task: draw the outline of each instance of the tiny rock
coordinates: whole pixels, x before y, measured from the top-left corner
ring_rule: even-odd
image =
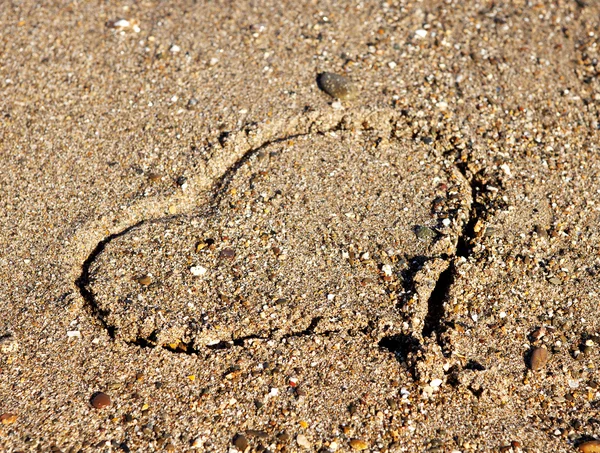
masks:
[[[97,392],[91,397],[90,402],[91,406],[96,409],[102,409],[107,407],[111,405],[111,401],[109,396],[106,394],[102,392]]]
[[[332,97],[343,100],[347,100],[356,97],[357,91],[353,82],[346,77],[338,74],[327,72],[325,72],[318,75],[317,80],[317,84],[320,89]]]
[[[201,276],[205,274],[206,274],[207,270],[205,267],[201,266],[194,266],[190,268],[190,272],[195,276]]]
[[[146,275],[145,276],[139,277],[137,280],[138,283],[145,286],[149,285],[152,283],[152,279],[150,276]]]
[[[590,440],[592,441],[587,441],[582,443],[578,446],[578,450],[583,453],[599,453],[600,451],[600,441],[598,440]]]
[[[529,363],[530,367],[533,371],[537,371],[545,367],[549,357],[547,349],[543,348],[534,348],[531,352]]]
[[[350,441],[350,446],[355,450],[360,451],[365,450],[369,447],[368,443],[363,440],[359,439],[354,439]]]
[[[238,450],[243,453],[248,449],[249,445],[247,440],[245,436],[241,434],[239,434],[235,436],[233,440],[233,444],[236,448]]]
[[[6,425],[14,423],[17,419],[17,415],[10,413],[5,413],[1,415],[0,416],[0,421],[2,425]]]
[[[307,449],[308,449],[312,446],[306,437],[305,435],[299,434],[296,439],[297,444],[301,447]]]

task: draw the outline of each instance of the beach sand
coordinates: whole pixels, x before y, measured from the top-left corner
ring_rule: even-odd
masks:
[[[539,452],[600,451],[593,441],[600,438],[600,321],[598,315],[600,168],[597,106],[600,101],[598,67],[600,7],[591,1],[482,3],[449,1],[280,2],[38,2],[28,0],[0,4],[0,345],[0,451],[204,451]],[[322,85],[326,77],[351,89]]]

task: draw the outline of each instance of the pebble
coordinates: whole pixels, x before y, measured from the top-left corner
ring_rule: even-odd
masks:
[[[239,451],[243,453],[244,452],[248,449],[249,445],[247,440],[245,436],[241,434],[239,434],[235,436],[233,440],[233,444]]]
[[[106,394],[102,392],[98,392],[91,396],[90,402],[91,406],[96,409],[102,409],[107,407],[111,405],[111,401],[109,396]]]
[[[350,446],[355,450],[360,451],[365,450],[369,447],[368,443],[363,440],[359,439],[352,439],[350,442]]]
[[[137,279],[138,283],[145,286],[149,285],[152,283],[152,279],[150,276],[146,275]]]
[[[418,226],[415,231],[415,233],[418,239],[423,241],[432,240],[436,238],[437,237],[437,233],[432,229],[428,227],[424,226]]]
[[[543,326],[537,329],[532,332],[531,336],[535,341],[539,340],[545,336],[546,332],[546,328]]]
[[[532,350],[529,362],[530,367],[533,371],[537,371],[543,368],[546,364],[548,360],[548,350],[544,348],[539,347]]]
[[[587,441],[580,444],[578,448],[580,452],[585,453],[600,453],[600,441],[598,440],[590,440],[592,441]]]
[[[6,425],[14,423],[17,419],[17,415],[9,413],[5,413],[0,416],[0,421],[2,425]]]
[[[356,87],[350,79],[344,76],[329,72],[325,72],[317,75],[317,84],[320,89],[334,98],[345,100],[353,99],[357,93]]]
[[[235,250],[234,250],[230,248],[224,248],[220,253],[220,258],[223,259],[233,260],[235,258],[236,254]]]
[[[290,439],[290,435],[285,431],[283,431],[276,436],[278,440],[282,442],[286,442]]]
[[[152,172],[147,175],[149,181],[154,182],[156,182],[162,180],[162,175],[157,173]]]
[[[201,266],[194,266],[190,268],[190,272],[195,276],[201,276],[205,274],[206,274],[207,270],[205,267]]]
[[[430,383],[431,386],[435,388],[439,387],[443,382],[441,379],[433,379]]]
[[[296,439],[297,444],[301,447],[307,449],[308,449],[312,446],[306,437],[305,435],[299,434]]]

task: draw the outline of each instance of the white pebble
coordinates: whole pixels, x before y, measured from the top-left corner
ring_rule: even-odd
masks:
[[[190,268],[190,272],[195,276],[201,276],[205,274],[206,274],[207,270],[205,267],[199,266],[194,266]]]
[[[115,28],[126,28],[130,27],[130,23],[129,21],[124,19],[120,19],[112,23],[112,27]]]
[[[296,439],[298,445],[303,448],[308,449],[312,446],[306,437],[305,435],[299,434]]]
[[[343,106],[341,102],[339,101],[333,101],[331,105],[334,110],[339,110],[343,109]]]
[[[81,337],[80,331],[76,330],[72,331],[67,331],[67,337]]]
[[[382,266],[382,270],[386,276],[392,276],[392,266],[388,264]]]
[[[419,38],[425,38],[427,35],[427,31],[423,29],[418,29],[417,31],[416,29],[415,35]]]
[[[440,379],[434,379],[430,382],[430,386],[434,388],[435,388],[439,387],[442,383],[442,380]]]
[[[171,46],[169,50],[173,53],[177,53],[181,51],[181,47],[175,44]]]

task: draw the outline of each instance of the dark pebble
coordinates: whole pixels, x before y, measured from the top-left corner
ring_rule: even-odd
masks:
[[[233,440],[233,444],[237,449],[243,453],[247,450],[249,445],[247,439],[244,435],[240,434],[239,434],[235,436]]]
[[[328,72],[324,72],[317,76],[317,83],[319,88],[326,93],[335,98],[343,100],[347,100],[356,97],[357,91],[355,85],[351,80],[344,76]]]
[[[224,248],[220,253],[220,258],[225,259],[232,260],[235,258],[236,254],[235,250],[234,250],[230,248]]]
[[[418,239],[424,241],[432,240],[436,238],[437,237],[437,233],[432,229],[428,227],[424,226],[418,226],[415,231],[415,233]]]
[[[539,348],[534,348],[531,352],[529,361],[530,369],[534,371],[537,371],[545,367],[548,360],[548,350],[544,348],[538,347]]]
[[[282,442],[286,442],[289,441],[290,437],[290,435],[285,431],[283,431],[276,436],[278,440]]]
[[[111,401],[109,396],[106,394],[102,392],[98,392],[91,396],[90,402],[91,406],[96,409],[102,409],[107,407],[111,405]]]

